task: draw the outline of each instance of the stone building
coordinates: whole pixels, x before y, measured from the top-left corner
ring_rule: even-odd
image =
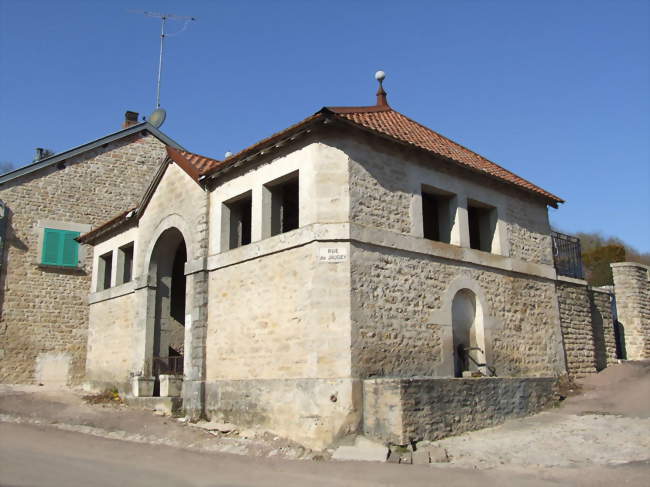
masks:
[[[438,437],[486,425],[541,408],[552,395],[556,378],[567,371],[547,208],[563,200],[390,108],[380,84],[376,105],[363,107],[329,107],[221,162],[168,146],[166,159],[138,205],[77,239],[94,247],[86,373],[89,386],[100,388],[110,385],[146,401],[146,396],[177,396],[187,415],[259,426],[319,449],[350,433],[361,432],[395,443]]]
[[[49,383],[78,384],[84,379],[88,320],[87,292],[90,285],[92,251],[73,239],[138,202],[163,158],[165,146],[179,147],[174,141],[148,123],[137,123],[138,113],[128,112],[121,130],[75,148],[37,160],[32,164],[0,176],[0,199],[3,203],[0,266],[0,383]]]

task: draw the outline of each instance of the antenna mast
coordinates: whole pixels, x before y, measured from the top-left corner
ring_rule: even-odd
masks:
[[[132,13],[140,13],[150,17],[159,18],[161,19],[160,49],[159,56],[159,64],[157,77],[156,98],[156,109],[160,108],[160,92],[163,61],[164,38],[179,34],[185,30],[190,21],[195,21],[196,17],[186,16],[180,16],[172,14],[166,14],[153,12],[143,11],[140,12],[132,11]],[[165,32],[166,20],[171,20],[184,21],[184,24],[182,28],[176,32],[171,34]]]

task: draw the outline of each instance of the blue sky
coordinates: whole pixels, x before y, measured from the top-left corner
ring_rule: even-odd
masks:
[[[227,150],[235,152],[315,112],[323,106],[373,104],[376,85],[372,74],[378,69],[386,70],[389,102],[397,110],[472,149],[568,201],[550,213],[552,224],[567,232],[596,231],[618,236],[642,251],[650,252],[650,112],[649,37],[650,1],[408,1],[354,0],[303,1],[36,1],[0,0],[0,160],[22,165],[31,161],[35,147],[46,147],[59,152],[118,130],[126,109],[146,115],[154,109],[160,22],[128,10],[145,10],[195,16],[198,20],[179,35],[168,38],[161,101],[169,116],[161,129],[189,150],[220,159]]]

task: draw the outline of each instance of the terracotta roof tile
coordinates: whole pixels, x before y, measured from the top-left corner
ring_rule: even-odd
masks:
[[[456,162],[464,166],[490,175],[504,181],[526,189],[543,196],[557,203],[564,202],[560,198],[509,171],[474,152],[386,106],[373,106],[369,107],[328,107],[327,109],[340,117],[365,128],[428,151]]]
[[[197,154],[167,146],[167,152],[170,158],[188,172],[190,176],[197,180],[201,176],[223,165],[223,162]]]

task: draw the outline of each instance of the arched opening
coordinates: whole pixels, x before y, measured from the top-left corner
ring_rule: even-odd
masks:
[[[464,372],[480,372],[485,373],[485,348],[483,331],[482,314],[480,303],[473,292],[468,289],[461,289],[454,297],[452,304],[452,323],[453,343],[454,377],[463,377]]]
[[[186,279],[184,271],[184,266],[187,260],[187,251],[184,239],[180,231],[174,227],[164,231],[155,244],[149,267],[149,283],[155,285],[155,299],[153,329],[152,374],[155,380],[153,395],[160,396],[160,375],[182,377],[183,371],[185,327]]]

